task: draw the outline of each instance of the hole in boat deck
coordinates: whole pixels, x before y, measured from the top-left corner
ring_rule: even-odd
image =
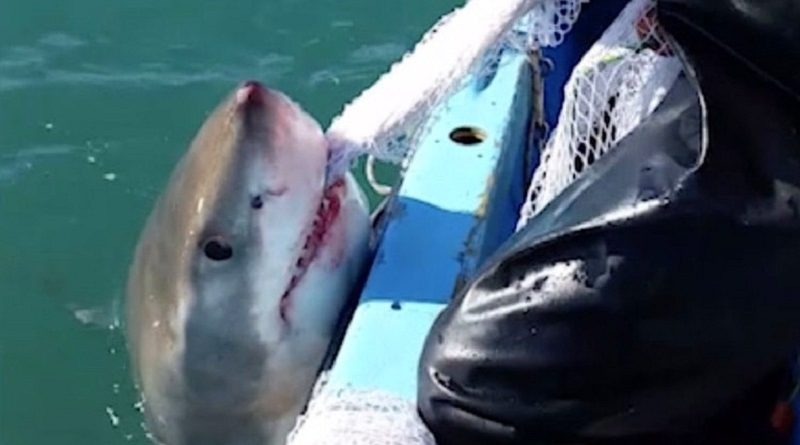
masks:
[[[480,128],[469,126],[461,126],[452,130],[449,135],[450,139],[455,142],[462,145],[475,145],[483,142],[487,137],[485,132]]]

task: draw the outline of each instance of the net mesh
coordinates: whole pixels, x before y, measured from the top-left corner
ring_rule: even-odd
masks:
[[[554,46],[560,43],[576,21],[585,0],[471,0],[467,5],[443,17],[423,36],[412,52],[390,68],[388,72],[346,106],[340,115],[334,118],[326,133],[331,149],[329,177],[334,178],[349,168],[357,157],[366,154],[387,163],[402,164],[409,156],[431,111],[453,92],[465,87],[470,76],[486,68],[482,62],[501,45],[520,46]],[[520,45],[519,34],[507,32],[516,25],[517,30],[525,30],[525,41]]]
[[[480,62],[500,44],[517,21],[536,5],[549,0],[470,0],[466,5],[441,19],[402,60],[392,66],[388,72],[346,106],[340,115],[333,119],[326,133],[331,155],[328,167],[328,178],[334,178],[345,172],[356,158],[364,153],[390,163],[402,163],[408,156],[424,122],[431,112],[444,98],[463,85],[469,74],[480,68]]]
[[[557,125],[542,151],[540,165],[534,174],[529,188],[527,202],[522,208],[518,228],[522,227],[548,203],[645,119],[661,102],[681,71],[681,64],[669,47],[657,22],[653,0],[633,0],[601,38],[587,53],[577,65],[565,87],[565,98]]]
[[[287,445],[435,445],[434,438],[419,417],[414,403],[390,394],[378,391],[344,390],[322,390],[310,402],[307,412],[299,419],[295,428],[289,436]]]
[[[536,4],[531,10],[521,21],[520,25],[529,31],[529,45],[544,47],[553,47],[561,44],[580,15],[582,5],[589,2],[589,0],[551,0]]]

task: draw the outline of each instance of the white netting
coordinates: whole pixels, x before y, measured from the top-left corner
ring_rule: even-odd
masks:
[[[313,397],[305,414],[301,417],[288,439],[287,445],[435,445],[435,440],[417,414],[416,406],[413,402],[380,391],[363,391],[352,389],[348,390],[321,390]]]
[[[565,98],[558,123],[542,152],[540,165],[533,177],[528,194],[528,200],[522,209],[518,229],[522,226],[590,166],[645,119],[661,102],[681,71],[681,64],[668,46],[656,21],[654,0],[632,0],[612,25],[579,62],[565,88]]]
[[[353,159],[365,153],[387,162],[400,163],[406,159],[417,141],[421,126],[430,113],[444,98],[464,85],[465,79],[481,70],[484,57],[511,35],[516,41],[517,35],[508,32],[516,25],[529,31],[526,44],[531,45],[554,45],[560,43],[578,17],[582,4],[589,0],[470,0],[465,6],[447,15],[434,25],[409,54],[396,64],[372,86],[360,94],[332,122],[326,133],[331,147],[331,159],[329,163],[329,177],[335,178],[349,167]],[[515,40],[511,46],[518,46]]]
[[[329,176],[334,177],[345,171],[355,157],[361,154],[368,153],[382,160],[398,163],[404,160],[413,144],[415,133],[434,107],[458,86],[476,66],[485,54],[494,47],[521,16],[542,0],[471,0],[466,5],[441,19],[401,61],[397,63],[373,85],[346,106],[341,114],[333,120],[326,133],[331,149],[332,158],[329,164]]]
[[[523,28],[530,30],[529,39],[529,44],[533,46],[552,47],[561,44],[580,15],[582,5],[590,0],[548,0],[535,5],[527,16],[522,19]]]

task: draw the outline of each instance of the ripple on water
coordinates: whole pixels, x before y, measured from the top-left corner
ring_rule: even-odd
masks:
[[[307,85],[311,88],[326,84],[362,83],[371,81],[384,72],[389,65],[400,59],[408,48],[398,43],[382,43],[380,44],[362,45],[351,52],[343,64],[333,66],[313,72],[308,78]]]
[[[84,46],[87,42],[76,36],[60,32],[56,32],[47,34],[38,40],[40,45],[48,47],[66,49],[70,49]]]
[[[0,185],[12,183],[17,180],[28,171],[32,170],[37,162],[44,158],[67,155],[77,150],[77,147],[66,145],[51,145],[47,146],[39,146],[23,149],[11,154],[0,155]]]

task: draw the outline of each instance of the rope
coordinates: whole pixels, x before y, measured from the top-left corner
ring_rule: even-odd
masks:
[[[392,191],[392,187],[388,185],[380,183],[377,179],[374,172],[375,168],[376,157],[372,154],[368,154],[364,165],[365,175],[369,185],[375,193],[381,196],[388,196]]]

